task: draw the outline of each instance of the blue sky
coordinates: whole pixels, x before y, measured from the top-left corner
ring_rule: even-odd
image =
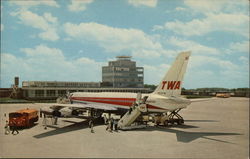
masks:
[[[144,84],[158,84],[161,79],[179,52],[186,51],[192,51],[192,53],[185,78],[183,87],[188,88],[215,87],[235,88],[242,87],[249,87],[249,2],[245,0],[230,1],[226,0],[114,0],[62,0],[30,1],[1,0],[1,87],[10,87],[15,76],[19,76],[21,81],[33,80],[62,81],[92,81],[97,82],[101,81],[101,66],[105,66],[109,60],[114,60],[117,55],[131,55],[138,65],[144,67]]]

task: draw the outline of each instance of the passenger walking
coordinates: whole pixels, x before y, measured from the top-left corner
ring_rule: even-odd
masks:
[[[132,107],[130,107],[129,109],[129,113],[130,115],[132,111]]]
[[[18,135],[19,133],[19,131],[17,129],[16,117],[15,119],[14,117],[12,123],[13,121],[12,131],[12,133],[14,136],[16,131]]]
[[[114,131],[116,131],[117,133],[118,129],[118,122],[115,118],[114,123]]]
[[[5,127],[5,135],[8,135],[10,133],[10,129],[8,121],[6,119],[6,123],[4,129]]]
[[[90,119],[89,124],[89,128],[91,129],[91,133],[94,133],[93,126],[94,128],[94,124],[92,119]]]
[[[110,131],[111,129],[111,121],[112,120],[108,119],[107,124],[106,131]]]
[[[103,117],[104,121],[104,124],[107,125],[108,120],[106,116],[106,115],[105,113]]]
[[[109,120],[107,120],[107,123],[106,132],[109,128]]]
[[[114,121],[112,117],[111,116],[110,123],[110,132],[114,131],[113,130],[113,125]]]

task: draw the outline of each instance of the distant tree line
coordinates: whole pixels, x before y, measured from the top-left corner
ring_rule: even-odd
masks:
[[[199,95],[211,95],[215,93],[223,92],[227,92],[232,94],[232,96],[245,97],[249,97],[250,88],[224,88],[218,87],[206,88],[207,87],[203,88],[189,89],[182,88],[182,93],[183,95],[190,94],[199,93]],[[156,89],[157,85],[150,84],[146,84],[145,83],[144,88],[150,88],[153,92]]]

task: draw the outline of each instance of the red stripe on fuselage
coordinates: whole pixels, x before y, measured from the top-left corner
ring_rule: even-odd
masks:
[[[71,99],[79,99],[84,100],[85,99],[89,100],[92,99],[97,100],[95,99],[106,100],[119,100],[132,101],[133,102],[137,99],[133,98],[109,98],[95,97],[71,97]]]
[[[135,98],[109,98],[93,97],[71,97],[71,100],[82,101],[94,102],[99,103],[113,104],[115,105],[126,106],[130,107],[136,100]],[[162,108],[161,108],[151,105],[147,104],[147,107],[150,109],[157,109],[166,110]]]
[[[91,98],[83,97],[73,97],[70,99],[74,100],[83,101],[93,102],[100,103],[112,104],[124,106],[131,106],[132,104],[135,100],[135,99],[133,100],[129,99],[131,100],[126,100],[126,98],[121,98],[123,99],[119,98],[97,98],[89,97]],[[117,101],[118,100],[120,99],[120,101]],[[116,101],[114,101],[115,99]],[[110,101],[107,101],[108,100]]]

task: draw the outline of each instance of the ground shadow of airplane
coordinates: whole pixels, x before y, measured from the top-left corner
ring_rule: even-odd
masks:
[[[217,120],[185,120],[185,122],[220,122]]]
[[[179,142],[188,143],[200,138],[221,142],[235,144],[235,143],[230,142],[211,138],[208,136],[219,136],[238,135],[242,135],[244,134],[235,133],[231,133],[211,132],[194,132],[182,131],[186,129],[198,128],[199,127],[195,126],[184,124],[186,125],[177,125],[170,127],[164,127],[158,126],[160,127],[152,126],[147,126],[147,127],[143,129],[129,130],[132,131],[162,131],[176,134],[177,140]],[[51,136],[69,132],[78,130],[86,128],[88,128],[88,120],[83,121],[79,122],[76,122],[68,120],[62,120],[65,122],[69,122],[73,124],[60,128],[59,128],[55,126],[49,126],[47,127],[55,128],[54,130],[40,134],[33,136],[33,137],[38,139]],[[101,125],[104,123],[100,122],[95,122],[95,126]],[[207,120],[203,120],[199,122],[210,122],[210,120],[206,121]],[[175,128],[181,129],[183,130],[178,130]],[[196,121],[194,120],[193,120],[189,122]],[[211,122],[215,122],[217,121],[213,121]]]
[[[52,128],[53,128],[55,129],[48,132],[46,132],[33,136],[33,137],[38,139],[51,136],[65,133],[78,130],[88,128],[88,124],[89,120],[85,120],[80,122],[76,122],[68,120],[63,120],[64,122],[68,122],[73,124],[60,128],[54,125],[47,125],[47,127]],[[99,121],[95,121],[95,126],[97,126],[103,124],[103,123]]]
[[[236,133],[231,133],[213,132],[191,132],[180,130],[175,129],[177,128],[186,129],[195,128],[199,128],[196,126],[188,125],[184,124],[186,125],[179,125],[172,127],[161,127],[149,126],[144,129],[140,129],[139,131],[162,131],[176,134],[177,141],[179,142],[188,143],[200,138],[216,141],[225,143],[236,144],[228,141],[225,141],[217,139],[210,138],[209,136],[220,136],[237,135],[242,135],[244,134]]]

